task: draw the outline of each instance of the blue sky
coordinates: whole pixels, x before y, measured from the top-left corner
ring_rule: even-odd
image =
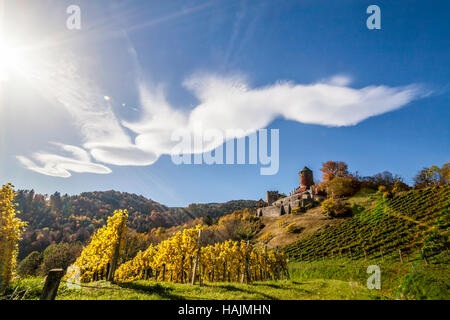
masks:
[[[11,54],[0,55],[7,79],[0,81],[0,183],[11,182],[18,188],[33,189],[43,193],[59,192],[74,194],[86,191],[115,189],[144,195],[169,206],[183,206],[190,203],[219,202],[235,199],[260,199],[269,188],[288,192],[298,185],[297,172],[306,165],[320,178],[319,167],[327,160],[347,161],[350,170],[367,176],[386,170],[399,174],[409,183],[421,167],[449,162],[449,41],[448,2],[440,1],[63,1],[38,1],[34,2],[6,0],[3,4],[2,46]],[[179,127],[190,128],[189,119],[201,120],[213,128],[226,128],[235,122],[245,129],[249,127],[279,129],[279,172],[274,175],[260,175],[260,165],[174,165],[168,152],[167,134]],[[81,8],[81,30],[68,30],[66,8],[73,3]],[[366,8],[373,3],[381,8],[381,30],[368,30]]]

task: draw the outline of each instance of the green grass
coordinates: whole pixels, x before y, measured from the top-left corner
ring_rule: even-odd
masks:
[[[450,300],[450,266],[448,263],[448,253],[444,252],[437,256],[428,264],[419,259],[404,259],[403,263],[399,262],[396,256],[385,256],[383,260],[380,258],[366,261],[362,260],[340,259],[326,259],[322,261],[312,261],[294,262],[289,264],[289,270],[292,279],[332,279],[351,282],[355,282],[363,286],[371,274],[367,274],[367,269],[369,265],[376,265],[380,267],[381,275],[381,289],[376,293],[381,297],[387,299],[416,299],[420,300],[427,299]]]
[[[111,284],[103,282],[91,283],[87,285],[105,286],[110,289],[69,289],[62,283],[58,291],[57,300],[217,300],[230,300],[234,299],[251,300],[295,300],[328,299],[379,299],[383,297],[375,290],[369,290],[360,284],[354,282],[326,279],[314,279],[302,280],[292,279],[284,280],[260,282],[255,282],[249,285],[237,283],[205,283],[203,287],[186,284],[178,284],[148,280],[135,281],[127,284]],[[20,281],[20,286],[24,288],[33,283],[38,283],[41,279],[32,278]],[[25,297],[29,299],[38,299],[42,286]]]
[[[257,300],[263,299],[276,300],[347,299],[361,300],[370,299],[449,299],[450,280],[449,276],[450,270],[448,263],[444,263],[449,258],[447,253],[441,253],[435,260],[428,264],[421,260],[405,259],[403,264],[397,261],[395,257],[385,256],[383,260],[375,259],[369,261],[344,259],[329,259],[314,261],[290,262],[289,266],[290,280],[255,282],[248,285],[244,284],[223,282],[213,283],[206,283],[203,287],[148,280],[143,280],[120,284],[113,284],[103,281],[84,284],[89,286],[106,287],[102,289],[91,288],[69,289],[62,282],[56,299],[69,300],[228,300],[230,299]],[[381,273],[381,290],[370,290],[366,288],[366,282],[369,275],[366,270],[369,265],[376,265],[380,267]],[[28,278],[14,282],[9,292],[10,294],[16,286],[18,291],[34,286],[42,282],[43,278]],[[42,289],[42,284],[26,293],[25,299],[38,299]]]

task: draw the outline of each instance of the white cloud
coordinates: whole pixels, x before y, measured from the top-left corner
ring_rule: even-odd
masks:
[[[344,86],[351,81],[348,77],[333,78],[329,81],[310,84],[297,84],[286,82],[259,88],[251,88],[243,77],[223,77],[216,75],[202,75],[192,77],[184,83],[185,87],[193,93],[199,101],[197,106],[187,113],[176,110],[168,104],[160,90],[151,91],[144,85],[140,84],[141,98],[144,114],[141,120],[135,123],[122,122],[124,126],[138,134],[135,140],[137,148],[157,154],[170,154],[175,143],[170,138],[174,130],[184,130],[192,135],[199,134],[197,127],[201,127],[205,131],[211,129],[218,130],[224,133],[230,129],[245,129],[247,134],[266,127],[277,117],[281,117],[303,123],[331,126],[347,126],[354,125],[370,117],[378,115],[400,108],[423,94],[419,86],[414,85],[403,87],[370,86],[359,89]],[[191,152],[205,152],[217,147],[224,141],[220,141],[201,150],[191,149]],[[242,134],[234,137],[241,138]],[[108,162],[108,158],[101,161]]]
[[[335,75],[329,78],[321,80],[320,83],[331,84],[329,85],[340,86],[347,86],[351,84],[352,80],[350,76],[339,74],[341,75]]]
[[[80,73],[80,63],[75,56],[68,55],[63,59],[60,51],[58,56],[28,67],[28,75],[40,92],[61,104],[70,114],[83,139],[82,145],[90,154],[78,147],[64,145],[64,150],[73,154],[72,158],[42,152],[33,154],[33,158],[43,165],[37,165],[31,160],[23,156],[18,156],[19,161],[29,169],[43,174],[62,177],[69,177],[71,172],[110,173],[110,169],[103,165],[93,163],[90,156],[101,163],[123,166],[140,166],[151,165],[162,155],[172,153],[177,141],[172,141],[171,136],[175,130],[182,130],[193,135],[201,135],[203,130],[214,129],[224,133],[231,129],[245,129],[244,135],[266,127],[278,117],[303,123],[330,126],[347,126],[354,125],[368,118],[401,108],[413,100],[422,97],[424,93],[419,86],[391,87],[382,85],[359,88],[350,87],[351,80],[348,76],[338,75],[312,84],[299,84],[291,82],[279,82],[263,87],[252,87],[243,76],[225,76],[210,74],[197,74],[187,79],[183,84],[198,100],[198,104],[190,110],[174,108],[167,100],[163,88],[159,86],[151,86],[142,82],[138,84],[142,113],[140,118],[137,122],[122,121],[113,113],[112,104],[115,96],[110,93],[111,99],[105,100],[104,93],[92,80]],[[211,141],[201,149],[190,149],[191,153],[205,152],[214,149],[225,141]],[[126,128],[135,133],[135,138],[131,137]],[[241,138],[242,134],[233,137]]]
[[[67,178],[71,176],[70,171],[80,173],[85,173],[108,174],[112,172],[109,168],[103,165],[91,162],[91,159],[88,152],[78,147],[69,145],[59,145],[63,150],[73,155],[73,157],[69,157],[46,153],[34,153],[32,157],[38,162],[43,165],[39,165],[25,156],[17,156],[17,158],[27,169],[46,175]]]

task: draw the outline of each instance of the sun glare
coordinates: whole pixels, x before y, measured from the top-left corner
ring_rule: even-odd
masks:
[[[14,55],[14,50],[9,46],[5,39],[0,38],[0,79],[3,80],[7,80],[8,76],[12,69],[16,68],[18,65],[19,60],[17,55],[15,53]]]
[[[13,74],[19,74],[26,77],[28,72],[32,67],[34,61],[35,63],[36,52],[12,45],[8,38],[4,37],[3,38],[0,33],[0,80],[4,81],[9,79]]]

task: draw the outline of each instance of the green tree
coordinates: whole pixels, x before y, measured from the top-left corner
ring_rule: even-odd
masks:
[[[49,270],[56,268],[62,268],[64,271],[69,266],[74,263],[76,259],[80,254],[82,249],[81,244],[77,243],[77,244],[60,243],[58,244],[52,244],[45,249],[43,253],[43,258],[42,267],[44,274],[47,274]]]

